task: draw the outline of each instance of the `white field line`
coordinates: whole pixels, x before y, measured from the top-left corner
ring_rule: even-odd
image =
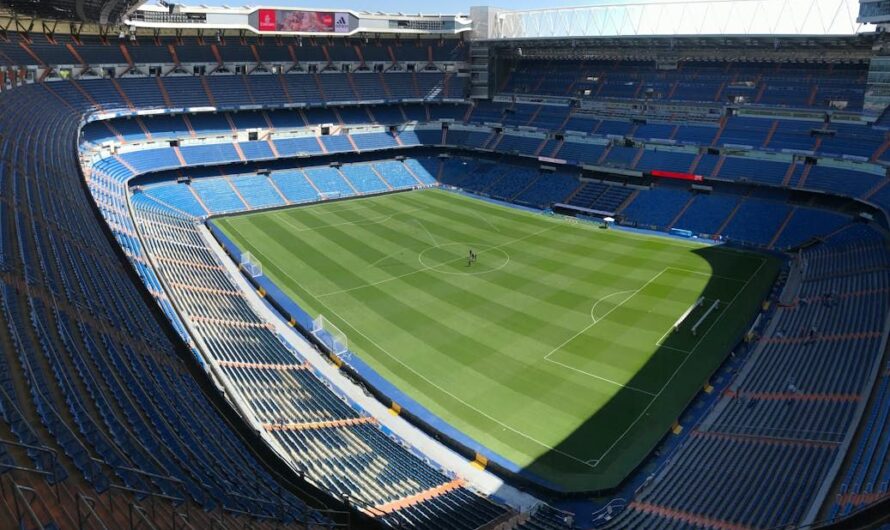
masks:
[[[318,297],[307,290],[303,289],[308,295],[313,297],[325,309],[327,313],[335,316],[384,354],[403,367],[433,387],[439,390],[458,402],[489,420],[514,433],[549,450],[562,455],[588,467],[595,467],[587,462],[536,439],[502,422],[465,401],[453,393],[441,387],[435,382],[419,372],[411,366],[389,352],[335,311],[322,302]],[[281,272],[297,285],[301,284],[287,272]],[[264,259],[267,257],[260,252],[255,252]],[[237,233],[237,229],[232,229]]]
[[[334,227],[353,225],[366,225],[383,223],[392,219],[397,216],[412,213],[424,209],[419,207],[384,216],[374,217],[358,221],[347,221],[323,225],[315,227],[301,227],[293,222],[287,217],[282,217],[282,221],[292,227],[294,232],[302,233],[303,232],[311,232]]]
[[[628,427],[611,445],[596,461],[595,467],[619,444],[636,425],[648,412],[651,407],[670,384],[696,350],[701,341],[701,338],[699,343],[688,353],[662,387],[638,416]],[[714,326],[718,322],[728,313],[728,309],[735,303],[739,295],[746,290],[751,280],[756,277],[766,262],[766,259],[762,259],[760,264],[754,272],[745,282],[741,289],[738,290],[735,295],[726,307],[711,324],[702,336],[702,339],[710,333]]]
[[[601,298],[596,302],[591,310],[591,314],[592,322],[549,352],[544,356],[544,360],[564,367],[616,386],[648,395],[654,396],[655,394],[645,390],[629,386],[605,377],[585,371],[567,364],[551,359],[550,356],[589,330],[599,322],[608,317],[612,312],[616,310],[657,279],[670,268],[665,268],[654,275],[641,286],[638,289],[613,293]],[[629,293],[622,301],[609,310],[602,317],[597,318],[593,315],[593,311],[600,302],[616,295],[626,294]]]
[[[667,336],[674,330],[674,326],[671,326],[656,342],[656,345],[668,349],[685,353],[689,353],[695,350],[704,338],[705,334],[701,335],[696,343],[691,349],[687,350],[665,345],[662,343]],[[714,302],[715,299],[703,298],[703,305]],[[675,326],[679,325],[681,321],[688,317],[688,313],[682,316],[677,322]],[[724,306],[718,310],[720,314],[725,311],[728,306]],[[696,307],[691,307],[689,313],[692,312],[690,311]]]
[[[449,263],[464,260],[464,256],[453,260],[444,262],[436,265],[436,267],[432,267],[426,266],[419,269],[373,282],[350,288],[333,291],[315,296],[318,299],[335,295],[342,294],[390,282],[405,277],[437,268]],[[501,244],[479,249],[481,252],[501,248],[512,244],[544,233],[554,229],[558,226],[554,225],[549,227],[521,237],[510,240]]]
[[[411,219],[422,227],[431,240],[433,247],[438,247],[439,245],[436,239],[430,231],[423,222],[416,218]]]
[[[654,395],[647,391],[624,386],[626,388],[653,396],[648,405],[628,427],[598,459],[583,460],[538,440],[506,424],[473,406],[428,378],[390,353],[322,302],[321,297],[330,296],[384,283],[430,269],[428,267],[376,282],[344,290],[316,295],[307,290],[286,271],[282,271],[285,275],[297,284],[320,304],[386,355],[429,384],[484,417],[510,431],[549,450],[562,455],[576,462],[594,469],[627,435],[646,414],[651,407],[673,380],[712,329],[722,318],[755,276],[759,273],[766,261],[762,259],[760,264],[753,274],[745,281],[742,287],[708,328],[694,348],[687,353],[685,357],[659,391]],[[550,359],[550,355],[600,321],[617,308],[617,306],[598,319],[597,319],[576,335],[546,355],[544,359],[567,368],[584,373],[589,376],[616,384],[620,384]],[[619,307],[668,269],[673,269],[691,273],[705,275],[724,280],[742,282],[742,280],[676,267],[666,267],[619,304]],[[547,232],[557,226],[553,226],[537,232],[486,249],[499,248]],[[661,346],[667,348],[683,352],[675,348]],[[235,232],[240,234],[236,228],[232,227]],[[721,249],[717,250],[734,251],[729,249]],[[264,258],[264,254],[257,252]],[[648,236],[654,238],[658,236]]]

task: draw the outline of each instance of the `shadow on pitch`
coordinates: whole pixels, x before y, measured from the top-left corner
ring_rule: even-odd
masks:
[[[768,268],[773,277],[756,284],[765,286],[760,293],[748,289],[738,297],[731,313],[724,313],[726,307],[764,257],[758,254],[742,253],[727,246],[710,246],[691,250],[710,265],[712,275],[700,295],[705,298],[704,309],[693,312],[679,329],[663,339],[660,345],[653,344],[653,355],[644,367],[602,407],[556,446],[548,450],[519,472],[518,481],[541,493],[539,482],[544,482],[552,490],[586,497],[612,494],[635,469],[646,465],[647,458],[669,433],[675,422],[738,343],[749,326],[774,279],[775,268]],[[695,322],[713,300],[723,301],[723,306],[701,324],[698,335],[692,335],[690,319]],[[741,278],[734,282],[725,278]]]

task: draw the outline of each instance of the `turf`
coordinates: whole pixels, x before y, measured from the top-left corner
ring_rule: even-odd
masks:
[[[252,252],[262,263],[266,275],[312,315],[323,314],[348,336],[350,349],[401,390],[482,445],[564,491],[592,491],[614,487],[647,456],[745,330],[775,278],[780,262],[767,256],[662,237],[599,228],[533,212],[527,212],[441,190],[425,190],[222,218],[216,223],[243,250]],[[701,296],[705,300],[673,331],[674,324]],[[695,336],[690,329],[719,298],[719,307],[704,318]],[[468,266],[466,257],[470,247],[478,253],[478,262]]]

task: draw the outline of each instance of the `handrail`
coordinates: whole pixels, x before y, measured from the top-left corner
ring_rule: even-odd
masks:
[[[92,520],[97,522],[104,530],[108,530],[108,528],[96,512],[95,510],[96,500],[91,497],[88,497],[79,491],[76,494],[76,502],[75,504],[78,528],[83,528],[84,524]],[[85,506],[87,513],[83,515],[82,511],[81,505]]]
[[[23,525],[23,519],[22,506],[20,506],[20,500],[24,507],[26,514],[30,516],[36,526],[37,530],[44,530],[44,526],[37,515],[34,511],[31,505],[34,500],[40,496],[33,488],[17,484],[11,477],[10,479],[13,485],[13,498],[17,522],[20,527]],[[26,499],[23,492],[27,492],[31,494],[31,499]]]

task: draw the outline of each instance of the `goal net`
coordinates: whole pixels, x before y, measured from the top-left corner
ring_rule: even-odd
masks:
[[[263,275],[262,264],[249,252],[242,253],[239,265],[245,271],[252,277],[255,278]]]
[[[332,352],[341,357],[345,361],[348,353],[348,340],[345,334],[329,321],[323,315],[319,315],[313,322],[311,333]]]
[[[330,192],[319,192],[319,198],[321,201],[325,201],[337,199],[341,198],[341,192],[337,191],[332,191]]]

